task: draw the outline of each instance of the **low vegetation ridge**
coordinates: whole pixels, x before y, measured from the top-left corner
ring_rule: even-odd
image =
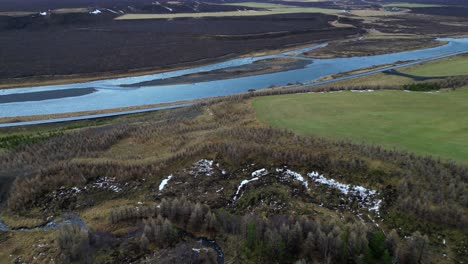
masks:
[[[238,261],[245,263],[311,261],[383,263],[399,262],[411,263],[435,260],[440,263],[466,260],[466,202],[467,166],[379,147],[298,135],[291,132],[262,125],[257,121],[250,101],[238,96],[225,101],[104,122],[87,127],[70,127],[59,134],[51,133],[47,125],[39,130],[50,134],[34,143],[10,145],[0,156],[2,166],[0,173],[5,183],[14,176],[1,218],[10,228],[42,226],[51,221],[60,223],[64,211],[75,213],[82,221],[43,231],[30,231],[26,237],[21,230],[0,231],[1,257],[19,261],[41,260],[113,262],[184,261],[195,257],[201,262],[216,262],[219,255],[211,248],[197,244],[195,237],[209,237],[222,249],[225,262]],[[20,133],[20,129],[11,129],[8,133]]]

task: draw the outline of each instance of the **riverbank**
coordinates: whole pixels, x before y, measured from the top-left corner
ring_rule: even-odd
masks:
[[[409,35],[404,37],[398,35],[388,34],[388,35],[377,37],[365,37],[349,40],[330,42],[327,47],[318,50],[314,50],[303,54],[304,56],[312,58],[328,59],[333,58],[345,58],[359,56],[372,56],[391,53],[417,50],[431,48],[441,46],[448,43],[445,41],[438,41],[434,38],[423,38]]]
[[[276,58],[260,60],[253,62],[253,63],[240,66],[224,68],[222,69],[205,72],[189,74],[180,76],[143,82],[136,83],[129,85],[124,85],[124,87],[141,87],[148,86],[171,85],[197,83],[219,80],[224,80],[245,77],[264,74],[281,72],[286,71],[304,68],[311,63],[309,60],[304,60],[293,58],[286,58]]]
[[[131,111],[140,110],[143,112],[146,110],[154,108],[154,109],[159,108],[163,109],[166,108],[176,107],[179,105],[188,105],[202,102],[202,99],[198,100],[190,100],[167,103],[144,105],[129,107],[114,108],[110,109],[91,111],[86,111],[66,113],[45,115],[40,115],[24,116],[14,117],[0,118],[0,124],[28,122],[42,120],[64,119],[73,117],[78,118],[86,116],[100,115]]]
[[[123,71],[102,72],[90,74],[81,74],[59,75],[26,77],[22,78],[6,79],[0,80],[0,89],[10,89],[28,87],[32,87],[58,85],[72,84],[120,78],[135,77],[184,70],[196,67],[201,67],[237,58],[243,58],[265,56],[274,55],[308,47],[322,43],[324,41],[305,41],[307,42],[286,45],[281,48],[256,50],[242,54],[235,54],[231,53],[215,58],[209,58],[181,64],[168,65],[164,67],[134,69]]]
[[[87,117],[94,118],[112,117],[129,113],[124,111],[132,110],[132,114],[152,111],[148,109],[148,105],[137,106],[124,108],[114,108],[92,111],[82,111],[79,116],[75,118],[73,113],[46,115],[25,116],[23,120],[13,117],[1,118],[2,123],[9,126],[14,126],[14,123],[25,122],[38,120],[33,124],[40,124],[42,119],[46,123],[55,122],[52,120],[48,122],[45,118],[49,117],[58,118],[66,118],[66,120],[54,120],[58,122],[78,120],[86,119]],[[293,88],[292,93],[296,88],[300,92],[305,89],[306,90],[315,86],[321,86],[321,88],[332,83],[337,82],[339,83],[343,81],[359,77],[370,75],[389,70],[410,66],[454,56],[465,52],[456,52],[454,53],[446,54],[414,61],[404,63],[400,63],[393,66],[381,67],[372,67],[365,71],[361,69],[352,71],[352,74],[340,74],[333,79],[327,80],[327,79],[311,83],[310,82],[291,85],[286,86],[286,88]],[[221,96],[228,96],[231,94],[221,94],[217,96],[212,95],[207,97],[190,100],[176,101],[168,103],[155,104],[151,104],[149,106],[165,108],[173,106],[190,104],[202,102],[208,100]],[[242,96],[241,92],[247,92],[246,87],[238,92],[239,96]],[[99,116],[92,116],[92,114],[103,114]],[[151,91],[146,89],[140,91]]]

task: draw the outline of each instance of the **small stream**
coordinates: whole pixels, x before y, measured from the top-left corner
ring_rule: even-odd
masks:
[[[98,110],[182,101],[229,95],[245,92],[251,89],[262,89],[272,86],[279,86],[291,83],[304,83],[313,81],[325,76],[342,73],[375,66],[391,64],[403,61],[414,61],[461,52],[468,52],[468,37],[458,39],[439,39],[448,43],[437,47],[418,50],[371,56],[325,59],[304,58],[301,54],[308,51],[326,46],[326,44],[316,45],[305,48],[273,55],[241,58],[226,61],[187,69],[147,75],[70,84],[7,89],[0,89],[0,96],[38,92],[78,89],[93,89],[94,92],[88,94],[37,101],[26,101],[7,103],[0,103],[0,117],[7,117],[52,114],[72,112]],[[310,63],[304,68],[251,76],[184,84],[138,87],[139,83],[204,72],[251,64],[256,61],[275,58],[284,58],[286,57],[305,60]],[[136,88],[125,88],[129,85],[136,85]],[[20,98],[30,98],[26,94]]]
[[[224,254],[220,246],[213,240],[209,240],[205,238],[198,238],[198,242],[202,244],[203,246],[211,248],[217,253],[217,258],[218,264],[224,264]]]
[[[224,253],[221,247],[217,244],[215,240],[211,240],[207,238],[203,237],[197,237],[193,235],[193,234],[186,231],[184,231],[184,234],[189,237],[197,241],[197,243],[198,243],[205,247],[213,249],[216,252],[217,256],[217,260],[218,264],[224,264]]]

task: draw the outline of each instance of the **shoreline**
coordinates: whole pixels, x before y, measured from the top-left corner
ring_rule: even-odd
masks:
[[[137,113],[157,107],[169,107],[178,105],[199,103],[217,98],[217,96],[211,97],[190,100],[177,101],[157,104],[150,104],[127,107],[105,109],[103,110],[96,110],[76,112],[71,112],[46,115],[34,115],[10,117],[4,117],[0,118],[0,124],[14,124],[14,123],[46,120],[62,118],[78,118],[84,116],[104,114],[118,114],[119,112],[134,111]],[[360,69],[358,70],[340,74],[340,76],[336,78],[323,80],[316,82],[297,85],[274,87],[277,88],[300,88],[326,85],[335,82],[356,78],[381,72],[386,70],[406,67],[446,58],[460,55],[468,53],[468,51],[461,51],[459,52],[451,53],[414,61],[406,62],[401,62],[396,64],[385,65],[388,67],[384,67],[381,65],[377,68],[373,67],[366,69]]]
[[[35,115],[12,117],[0,117],[0,124],[13,123],[28,122],[42,120],[48,120],[57,119],[78,117],[94,115],[108,114],[129,111],[142,110],[154,108],[174,107],[178,105],[182,105],[195,104],[203,101],[206,99],[199,99],[195,100],[191,100],[179,101],[166,103],[143,105],[126,107],[106,109],[102,110],[96,110],[64,113],[45,115]]]
[[[136,77],[188,69],[196,67],[200,67],[233,59],[249,57],[265,56],[277,54],[299,49],[313,45],[317,45],[325,42],[332,41],[331,43],[339,43],[358,39],[358,36],[352,36],[337,40],[324,40],[318,41],[316,40],[308,42],[292,44],[286,46],[282,48],[274,49],[256,50],[243,54],[235,54],[229,53],[222,56],[194,61],[170,65],[165,67],[146,68],[122,70],[107,72],[63,75],[47,76],[48,75],[24,77],[0,80],[0,90],[5,90],[18,88],[37,87],[44,86],[63,85],[105,80],[121,78]],[[342,56],[337,56],[333,54],[327,54],[327,50],[319,54],[315,51],[315,55],[310,57],[311,59],[338,58],[342,58]],[[427,48],[440,46],[446,44],[442,42],[438,45],[427,45]],[[416,49],[410,48],[397,52],[412,51]],[[453,38],[464,38],[461,36],[453,36]],[[438,36],[433,36],[435,40]],[[383,37],[381,40],[384,41]]]
[[[200,67],[229,60],[241,58],[263,56],[278,54],[322,43],[324,41],[310,41],[310,42],[291,44],[285,47],[278,49],[253,51],[243,54],[234,54],[230,53],[225,55],[213,58],[208,58],[200,60],[172,65],[162,68],[152,68],[132,69],[108,72],[81,74],[62,75],[50,76],[34,76],[0,80],[0,90],[6,90],[20,88],[60,85],[83,83],[95,81],[123,78],[136,77],[188,69],[196,67]]]

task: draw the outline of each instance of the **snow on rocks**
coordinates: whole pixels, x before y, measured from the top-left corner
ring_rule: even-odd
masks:
[[[308,189],[308,183],[301,174],[298,173],[294,171],[288,169],[284,169],[278,168],[276,170],[277,173],[281,173],[282,175],[286,177],[290,177],[296,180],[301,182],[306,189]]]
[[[122,189],[116,181],[116,178],[114,177],[100,177],[102,178],[98,178],[96,182],[92,185],[93,188],[104,189],[110,190],[119,193]]]
[[[171,12],[173,12],[173,9],[166,6],[161,5],[161,6]]]
[[[341,192],[346,195],[357,197],[360,199],[358,203],[360,208],[366,208],[370,211],[372,211],[379,215],[380,206],[382,201],[381,199],[377,199],[376,195],[378,195],[377,191],[368,189],[362,186],[357,186],[341,183],[333,179],[328,179],[319,173],[314,171],[306,175],[311,178],[315,183],[326,185],[332,188],[338,189]]]
[[[107,9],[106,10],[112,13],[116,14],[120,14],[120,13],[114,10],[110,9],[105,8]]]
[[[39,12],[39,15],[42,16],[47,16],[48,12]]]
[[[374,92],[374,90],[370,89],[366,89],[368,90],[349,90],[352,92],[362,92],[360,93],[365,92]]]
[[[243,187],[244,186],[251,182],[255,181],[259,179],[259,177],[254,177],[256,178],[253,178],[249,180],[243,180],[240,184],[234,197],[233,200],[236,201],[239,197],[240,192]]]
[[[236,200],[241,197],[239,196],[240,192],[243,187],[251,182],[256,181],[260,179],[260,177],[264,176],[268,174],[268,171],[264,168],[262,168],[251,173],[252,178],[248,180],[243,180],[238,187],[237,191],[233,199],[233,201],[237,201]],[[253,163],[252,166],[254,165]]]
[[[96,9],[94,10],[89,12],[89,14],[97,15],[102,13],[100,10]]]
[[[159,191],[163,190],[165,186],[166,186],[168,182],[173,176],[174,175],[169,175],[167,178],[163,179],[159,186]]]
[[[253,172],[252,172],[251,176],[254,177],[258,177],[263,176],[269,173],[268,172],[265,168],[257,170]]]
[[[194,176],[201,175],[199,174],[203,174],[206,176],[211,176],[214,174],[213,163],[214,163],[213,160],[212,160],[203,159],[199,161],[194,163],[191,169],[190,174]]]

